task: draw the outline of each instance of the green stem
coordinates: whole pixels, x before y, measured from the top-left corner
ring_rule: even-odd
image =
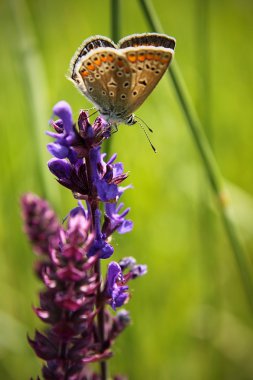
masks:
[[[104,308],[101,304],[101,296],[102,280],[103,282],[101,271],[101,259],[98,259],[95,265],[95,272],[100,285],[97,290],[96,301],[96,307],[99,311],[97,317],[97,323],[98,331],[101,347],[101,353],[104,349],[105,339],[105,321]],[[97,229],[96,226],[96,212],[99,208],[99,202],[97,199],[97,194],[95,189],[91,188],[89,190],[91,194],[90,199],[87,201],[90,205],[90,209],[92,218],[92,222],[91,231],[96,234]],[[85,157],[85,160],[87,171],[88,184],[93,184],[94,175],[91,163],[90,151]],[[101,380],[108,380],[108,366],[106,361],[99,361],[100,368]]]
[[[111,0],[111,39],[116,43],[119,41],[120,37],[120,30],[121,10],[121,5],[120,0]],[[107,154],[107,158],[108,157],[110,153],[112,140],[112,136],[104,142],[104,150]]]
[[[121,19],[120,15],[121,11],[121,7],[120,0],[111,0],[111,37],[114,42],[117,43],[120,38],[120,19]]]
[[[237,231],[229,213],[228,204],[225,199],[225,194],[223,180],[218,166],[207,139],[204,133],[189,96],[183,81],[180,71],[175,62],[174,63],[170,70],[171,79],[180,104],[197,149],[201,158],[202,163],[211,187],[217,201],[218,209],[220,213],[228,239],[229,239],[234,256],[240,273],[246,296],[253,313],[253,282],[252,273],[249,260],[245,253]],[[161,25],[150,0],[138,0],[151,29],[156,32],[163,33]]]

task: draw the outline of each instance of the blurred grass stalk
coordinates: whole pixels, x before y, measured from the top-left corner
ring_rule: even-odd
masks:
[[[121,0],[111,0],[110,6],[111,12],[111,21],[110,19],[111,25],[111,30],[110,35],[111,33],[111,38],[116,44],[119,40],[120,38],[120,34],[121,14]],[[107,158],[109,156],[111,148],[112,138],[112,137],[109,139],[105,140],[104,144],[104,150],[107,154]]]
[[[121,14],[121,0],[111,0],[111,37],[113,41],[117,43],[120,38],[120,34]]]
[[[110,6],[111,12],[111,39],[115,42],[117,43],[119,39],[120,35],[120,29],[121,13],[120,9],[121,7],[120,0],[111,0]],[[104,309],[101,309],[98,316],[98,326],[101,333],[101,339],[102,347],[104,344]],[[101,379],[105,380],[109,379],[109,373],[108,362],[106,361],[101,361],[100,363]],[[105,140],[104,144],[104,150],[106,153],[108,158],[111,148],[111,142],[112,138]],[[99,268],[99,273],[101,273],[100,263],[100,259],[98,262]]]
[[[206,137],[204,133],[200,122],[192,104],[190,97],[185,86],[179,69],[174,60],[174,62],[168,73],[171,77],[181,108],[184,114],[194,142],[198,151],[211,188],[216,198],[217,204],[226,233],[231,245],[241,277],[245,292],[247,298],[252,312],[253,312],[253,281],[251,265],[245,251],[244,250],[233,221],[230,215],[221,173]],[[152,4],[151,0],[138,0],[151,30],[158,33],[164,33]]]
[[[37,172],[41,195],[54,203],[57,208],[58,205],[58,192],[55,186],[51,186],[48,180],[48,171],[46,163],[48,159],[46,152],[46,140],[45,131],[48,125],[48,117],[50,113],[48,101],[48,88],[43,61],[38,49],[37,45],[36,37],[28,7],[25,0],[10,0],[10,7],[16,29],[16,38],[17,42],[15,48],[17,55],[16,59],[20,62],[19,66],[24,83],[23,89],[26,89],[27,108],[31,127],[31,138],[34,138]]]

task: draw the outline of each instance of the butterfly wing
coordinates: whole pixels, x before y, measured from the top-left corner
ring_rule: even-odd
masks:
[[[109,47],[117,49],[117,45],[111,40],[109,38],[97,35],[83,41],[81,45],[77,50],[71,60],[70,65],[70,79],[75,80],[76,76],[76,66],[78,65],[79,61],[83,59],[85,55],[86,55],[91,51],[97,48]]]
[[[136,34],[125,37],[119,41],[118,46],[121,50],[122,49],[129,47],[141,47],[148,46],[159,47],[168,48],[174,50],[175,48],[176,40],[172,37],[168,36],[164,34],[152,33],[144,33],[142,34]]]
[[[71,60],[70,65],[70,74],[67,78],[74,82],[75,86],[90,100],[92,101],[92,97],[90,96],[84,81],[80,73],[80,68],[83,67],[83,62],[87,62],[87,57],[99,48],[104,49],[108,48],[117,49],[117,45],[111,40],[109,38],[97,35],[83,41],[83,42],[74,55]]]
[[[135,34],[124,38],[119,41],[118,45],[129,63],[132,75],[131,88],[128,101],[129,106],[127,112],[129,114],[133,113],[145,100],[153,90],[160,80],[167,69],[173,57],[176,40],[175,39],[164,34],[150,33],[146,33],[142,34]]]
[[[75,64],[73,70],[72,78],[79,90],[97,107],[101,114],[110,116],[111,121],[115,121],[122,120],[122,115],[125,115],[125,111],[127,107],[127,102],[131,86],[131,70],[128,62],[121,50],[110,47],[99,47],[90,51],[78,59]]]
[[[128,108],[126,112],[128,115],[136,111],[154,89],[167,69],[173,57],[174,51],[170,48],[148,46],[146,47],[130,47],[122,49],[121,50],[129,64],[131,72],[131,90],[128,95]]]

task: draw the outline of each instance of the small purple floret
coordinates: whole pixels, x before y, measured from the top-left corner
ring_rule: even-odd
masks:
[[[118,307],[122,306],[125,303],[129,296],[128,292],[127,294],[128,286],[124,286],[124,278],[120,267],[118,263],[114,262],[111,262],[108,267],[107,278],[107,295],[109,299],[109,302],[111,306],[114,310]]]

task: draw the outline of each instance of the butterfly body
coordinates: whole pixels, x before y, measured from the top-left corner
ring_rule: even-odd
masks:
[[[94,105],[106,121],[111,124],[118,124],[122,123],[130,125],[135,124],[134,113],[142,104],[158,83],[166,70],[174,54],[175,40],[171,37],[165,35],[153,33],[148,33],[129,36],[122,39],[117,45],[108,38],[100,36],[96,36],[84,41],[72,59],[70,69],[70,78],[76,86]]]

